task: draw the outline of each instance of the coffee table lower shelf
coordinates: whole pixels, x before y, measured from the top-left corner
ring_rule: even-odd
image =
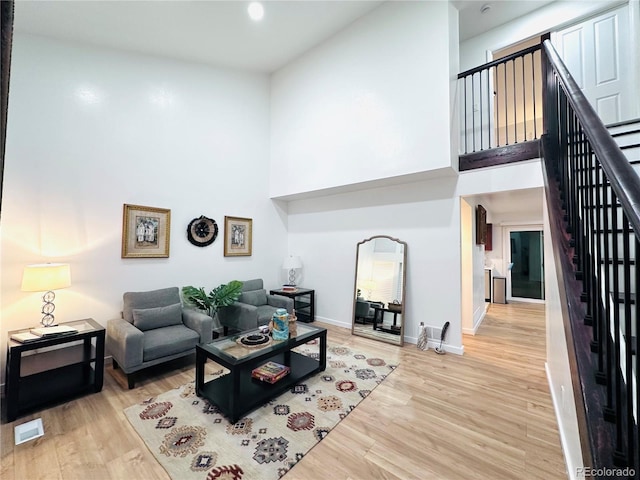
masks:
[[[314,374],[324,370],[318,361],[309,357],[292,351],[287,353],[281,353],[260,361],[256,364],[243,365],[241,369],[205,383],[198,390],[197,394],[207,399],[217,406],[227,417],[232,423],[237,422],[243,415],[276,397],[294,385]],[[291,369],[289,374],[273,384],[258,380],[251,377],[251,370],[268,361],[273,361],[277,363],[288,365]],[[237,391],[234,391],[234,375],[237,375]],[[285,361],[285,354],[289,361]]]

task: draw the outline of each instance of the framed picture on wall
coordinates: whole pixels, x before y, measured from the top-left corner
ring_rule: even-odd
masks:
[[[225,216],[224,256],[252,256],[252,219],[248,218]]]
[[[170,239],[170,210],[159,208],[136,205],[124,204],[123,215],[122,258],[158,258],[169,257]]]

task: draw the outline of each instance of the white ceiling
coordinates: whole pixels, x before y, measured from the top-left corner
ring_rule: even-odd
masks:
[[[457,7],[460,12],[459,17],[459,36],[461,42],[501,25],[525,15],[557,0],[452,0],[452,3]],[[485,13],[481,13],[481,8],[486,5],[490,7]]]
[[[259,72],[273,72],[346,27],[357,19],[381,5],[382,1],[359,0],[355,1],[332,0],[318,1],[264,1],[265,15],[261,22],[251,22],[246,12],[249,2],[241,0],[225,1],[166,0],[126,1],[87,0],[77,1],[36,1],[16,0],[14,31],[47,36],[142,53],[163,56],[228,68]],[[460,39],[464,40],[525,14],[555,0],[518,1],[453,0],[453,4],[460,10]],[[493,7],[485,14],[480,14],[480,7],[487,2]]]
[[[264,1],[265,16],[261,22],[250,21],[247,13],[248,1],[194,1],[188,0],[148,1],[32,1],[16,0],[14,31],[47,36],[137,52],[174,58],[228,68],[260,72],[272,72],[344,28],[358,18],[380,5],[382,1]]]
[[[470,197],[473,203],[478,203],[483,205],[488,212],[495,217],[504,217],[516,212],[520,218],[541,219],[543,209],[542,198],[544,193],[542,188],[525,189],[484,194]]]

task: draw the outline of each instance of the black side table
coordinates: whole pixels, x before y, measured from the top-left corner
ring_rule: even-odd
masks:
[[[294,300],[294,308],[296,312],[297,319],[300,321],[309,323],[315,321],[315,289],[296,288],[296,291],[284,291],[281,289],[270,290],[270,294],[275,295],[279,295],[291,298]]]
[[[23,329],[8,332],[7,348],[6,379],[7,419],[11,422],[24,413],[87,393],[98,392],[102,389],[104,368],[105,328],[90,318],[60,324],[75,327],[79,332],[72,334],[49,337],[26,343],[11,340],[11,334],[26,332],[30,329]]]

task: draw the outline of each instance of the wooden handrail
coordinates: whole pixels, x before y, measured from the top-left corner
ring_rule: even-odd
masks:
[[[541,49],[541,45],[535,45],[509,55],[493,61],[474,68],[468,70],[459,74],[457,78],[460,79],[465,77],[482,71],[521,57],[530,53],[533,53]]]

